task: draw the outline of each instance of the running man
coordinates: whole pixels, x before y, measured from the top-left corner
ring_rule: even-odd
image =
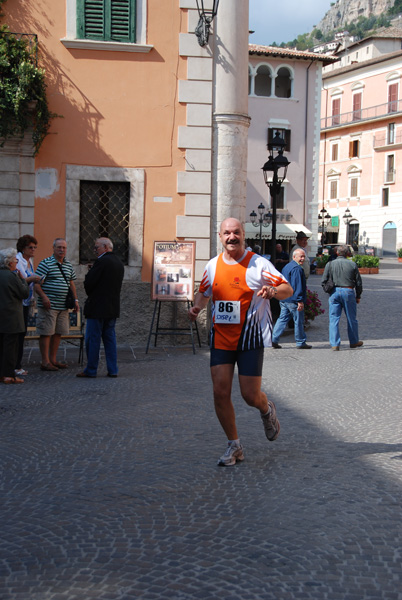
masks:
[[[281,301],[293,294],[293,289],[284,277],[265,258],[245,249],[245,232],[240,220],[229,218],[222,222],[219,235],[224,252],[211,260],[207,264],[198,293],[195,298],[194,305],[189,311],[190,320],[195,321],[201,310],[206,307],[212,297],[211,372],[215,410],[219,421],[228,439],[227,449],[218,462],[218,466],[231,466],[244,459],[243,449],[238,436],[234,409],[231,398],[231,391],[235,364],[237,363],[240,388],[242,396],[246,403],[260,411],[267,439],[272,442],[278,437],[280,429],[275,406],[261,389],[264,347],[271,347],[272,319],[269,300],[274,297]]]

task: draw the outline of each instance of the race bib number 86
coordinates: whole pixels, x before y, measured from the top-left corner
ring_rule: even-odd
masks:
[[[215,302],[215,324],[240,324],[240,301],[226,301],[220,300]]]

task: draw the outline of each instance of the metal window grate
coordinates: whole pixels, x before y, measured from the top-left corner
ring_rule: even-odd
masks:
[[[128,255],[129,245],[128,241],[129,223],[130,182],[108,182],[80,181],[80,265],[94,261],[94,252],[93,247],[95,239],[102,237],[107,237],[111,239],[114,245],[114,251],[124,264],[128,265]]]

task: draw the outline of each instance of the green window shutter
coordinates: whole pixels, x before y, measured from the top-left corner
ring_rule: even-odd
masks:
[[[135,42],[135,2],[132,0],[111,0],[111,11],[110,34],[112,40],[127,42]]]
[[[77,36],[82,39],[89,39],[135,43],[136,11],[136,0],[77,0]]]

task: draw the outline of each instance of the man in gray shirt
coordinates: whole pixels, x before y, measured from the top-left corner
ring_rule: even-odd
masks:
[[[327,263],[322,277],[321,284],[326,282],[331,277],[335,285],[334,289],[331,293],[329,299],[329,341],[333,350],[339,351],[340,343],[339,321],[342,313],[342,308],[345,312],[348,325],[348,335],[351,349],[363,346],[363,341],[359,341],[358,326],[358,322],[356,317],[357,305],[360,301],[362,290],[362,280],[356,264],[347,258],[349,254],[349,249],[346,245],[341,245],[336,248],[337,259]]]

